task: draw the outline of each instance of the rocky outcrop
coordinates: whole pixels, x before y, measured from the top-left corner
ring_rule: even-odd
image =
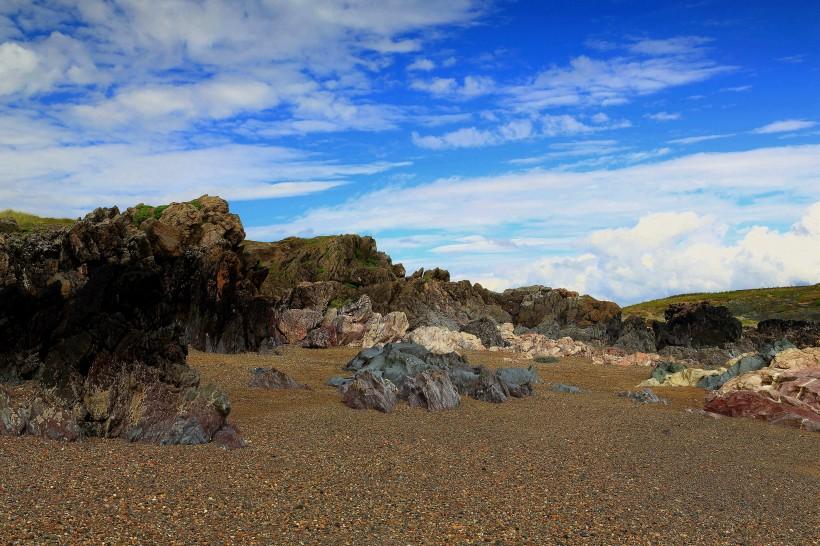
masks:
[[[436,354],[415,343],[397,343],[378,348],[364,349],[344,368],[355,373],[354,378],[365,372],[373,374],[396,386],[400,396],[405,399],[425,397],[427,409],[450,407],[454,403],[446,381],[439,374],[447,376],[449,383],[461,394],[480,400],[499,403],[511,397],[523,397],[531,394],[538,379],[533,369],[508,368],[491,371],[482,367],[472,367],[458,353]],[[351,381],[338,378],[333,381],[341,389]],[[422,385],[427,385],[428,392],[424,394]],[[432,406],[430,400],[436,401]]]
[[[62,429],[66,440],[84,436],[122,437],[134,441],[169,443],[203,443],[219,437],[232,446],[240,442],[226,420],[230,407],[225,395],[210,386],[200,387],[197,373],[185,365],[187,343],[204,350],[256,350],[271,337],[272,309],[257,297],[254,281],[259,272],[244,269],[238,253],[245,231],[222,199],[205,196],[193,202],[174,204],[160,209],[137,207],[120,214],[117,209],[98,209],[69,228],[0,235],[0,382],[25,385],[27,389],[7,391],[4,404],[11,423],[27,422],[24,431],[59,436]],[[41,426],[44,421],[63,425]]]
[[[367,296],[362,296],[356,301],[345,305],[340,309],[329,307],[322,320],[317,323],[318,327],[309,332],[302,346],[310,348],[324,348],[336,346],[360,345],[365,335],[369,331],[374,314],[370,300]],[[375,320],[381,320],[380,316]]]
[[[310,389],[307,386],[299,383],[283,372],[274,368],[254,368],[251,372],[251,378],[249,382],[249,387],[268,389]]]
[[[617,337],[612,346],[629,351],[648,353],[654,353],[657,349],[655,332],[653,326],[641,317],[631,316],[623,320],[620,326]]]
[[[739,320],[735,318],[727,308],[722,306],[712,306],[707,302],[674,304],[670,305],[665,312],[666,322],[655,322],[654,326],[657,348],[662,349],[667,346],[680,346],[696,348],[720,346],[727,343],[738,341],[742,333],[742,326]]]
[[[493,348],[489,349],[515,353],[531,359],[537,357],[562,357],[580,355],[591,355],[590,347],[586,344],[567,337],[552,339],[540,334],[527,331],[517,335],[513,326],[510,322],[499,326],[499,332],[508,345],[502,348]]]
[[[756,328],[747,333],[760,347],[782,339],[787,340],[799,348],[820,346],[820,322],[793,320],[770,319],[759,322]]]
[[[807,430],[820,431],[820,347],[802,349],[792,348],[783,350],[775,355],[767,367],[736,376],[725,383],[716,391],[710,394],[704,407],[706,411],[732,416],[742,416],[765,420],[775,424],[781,424]]]

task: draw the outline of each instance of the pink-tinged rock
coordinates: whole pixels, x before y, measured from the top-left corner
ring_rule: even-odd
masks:
[[[306,338],[309,331],[316,327],[322,321],[323,315],[321,312],[311,309],[288,309],[282,313],[277,325],[279,330],[286,338],[289,344],[295,344],[300,342]]]
[[[809,409],[792,405],[784,401],[776,401],[757,392],[744,390],[722,394],[714,393],[708,398],[704,408],[707,411],[734,417],[749,417],[764,420],[774,424],[780,424],[813,431],[820,430],[820,415]]]
[[[243,448],[247,446],[247,444],[238,428],[230,422],[214,434],[213,438],[213,442],[226,450],[231,450]]]

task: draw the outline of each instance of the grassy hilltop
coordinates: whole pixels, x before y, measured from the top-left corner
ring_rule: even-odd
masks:
[[[75,223],[76,220],[65,218],[54,218],[42,217],[32,214],[9,209],[0,211],[0,218],[10,218],[14,220],[22,231],[30,231],[34,229],[69,226]]]
[[[663,320],[663,313],[667,306],[674,303],[708,301],[716,305],[724,305],[746,325],[753,325],[762,320],[771,318],[820,321],[820,284],[806,286],[782,287],[753,289],[711,293],[697,293],[680,295],[644,302],[626,307],[623,311],[625,316],[634,315],[657,320]]]

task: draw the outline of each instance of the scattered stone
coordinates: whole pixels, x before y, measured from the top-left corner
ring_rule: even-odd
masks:
[[[351,382],[342,384],[339,388],[342,394],[342,400],[345,405],[354,409],[373,409],[387,413],[391,412],[397,403],[397,388],[392,382],[367,369],[355,375]]]
[[[669,403],[667,400],[660,398],[649,388],[645,388],[639,391],[624,391],[616,393],[616,396],[627,398],[642,404],[661,404],[665,405]]]
[[[579,394],[581,391],[580,387],[558,383],[552,385],[551,388],[552,392],[571,394]]]
[[[254,368],[251,372],[251,378],[249,384],[250,387],[269,389],[310,389],[307,385],[301,384],[297,382],[289,376],[283,372],[274,368]]]

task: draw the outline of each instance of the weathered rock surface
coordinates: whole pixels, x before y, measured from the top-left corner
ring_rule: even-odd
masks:
[[[472,321],[461,328],[461,332],[471,334],[477,337],[485,348],[496,347],[506,347],[510,343],[500,334],[497,322],[491,318],[487,317],[483,317]]]
[[[468,333],[455,331],[440,327],[430,326],[425,326],[412,331],[408,334],[407,338],[410,342],[415,343],[424,347],[431,352],[438,354],[458,353],[467,350],[482,350],[485,348],[478,337]]]
[[[654,353],[656,350],[656,338],[653,326],[640,317],[631,316],[623,320],[620,326],[617,338],[613,344],[613,346],[630,351],[648,353]]]
[[[799,348],[820,346],[820,322],[793,320],[770,319],[759,322],[754,330],[749,333],[754,340],[761,346],[772,343],[778,340],[783,339],[787,340]]]
[[[299,343],[307,337],[308,333],[322,321],[324,317],[323,313],[317,310],[308,308],[304,309],[286,309],[280,316],[277,322],[277,326],[279,330],[284,336],[288,343],[293,344]]]
[[[223,394],[210,386],[200,387],[198,375],[185,364],[186,343],[207,350],[254,350],[271,335],[272,311],[257,300],[251,272],[244,269],[237,253],[244,234],[239,218],[229,213],[226,202],[205,195],[192,203],[173,204],[148,219],[139,219],[138,209],[130,209],[121,215],[117,209],[98,209],[69,228],[0,235],[0,382],[28,384],[30,394],[15,390],[7,392],[6,407],[15,407],[16,422],[27,421],[25,432],[57,436],[72,440],[82,435],[113,437],[161,443],[199,443],[211,441],[221,431],[220,439],[237,435],[225,422],[231,407]],[[44,426],[40,422],[64,424]]]
[[[385,317],[378,313],[374,313],[367,324],[367,330],[362,341],[362,347],[367,348],[388,343],[394,343],[402,340],[406,334],[409,327],[409,323],[405,314],[401,311],[388,313]]]
[[[579,355],[591,355],[591,348],[586,344],[567,337],[556,339],[552,339],[540,334],[532,332],[525,332],[517,335],[513,326],[510,322],[499,325],[499,333],[508,344],[502,348],[491,347],[490,350],[499,350],[523,355],[527,358],[544,357],[548,356],[561,357]]]
[[[721,346],[726,343],[738,341],[742,334],[742,326],[739,320],[732,315],[728,308],[721,306],[712,306],[708,302],[672,304],[665,312],[666,323],[655,322],[654,326],[657,346],[659,350],[667,346],[680,346],[697,348]]]
[[[458,353],[437,354],[415,343],[388,344],[383,347],[363,350],[347,364],[346,369],[355,372],[356,376],[365,371],[377,374],[397,386],[402,397],[413,391],[406,388],[406,383],[416,386],[419,380],[418,376],[424,372],[439,372],[447,376],[460,395],[466,395],[479,400],[494,402],[502,402],[511,397],[523,397],[532,393],[534,384],[538,382],[538,377],[532,369],[509,368],[497,370],[493,372],[482,367],[472,367]],[[336,384],[344,384],[344,379],[335,379]]]
[[[433,411],[437,411],[456,408],[460,402],[459,393],[445,372],[438,370],[426,370],[405,380],[402,387],[401,399],[406,399],[411,407],[418,407]]]
[[[298,383],[292,378],[283,372],[274,368],[256,368],[251,371],[251,378],[249,382],[250,387],[269,389],[309,389],[306,385]]]
[[[339,388],[342,395],[342,400],[345,405],[354,409],[372,409],[388,413],[392,411],[397,402],[397,388],[392,382],[373,372],[366,370],[358,374],[350,381],[341,384]]]

